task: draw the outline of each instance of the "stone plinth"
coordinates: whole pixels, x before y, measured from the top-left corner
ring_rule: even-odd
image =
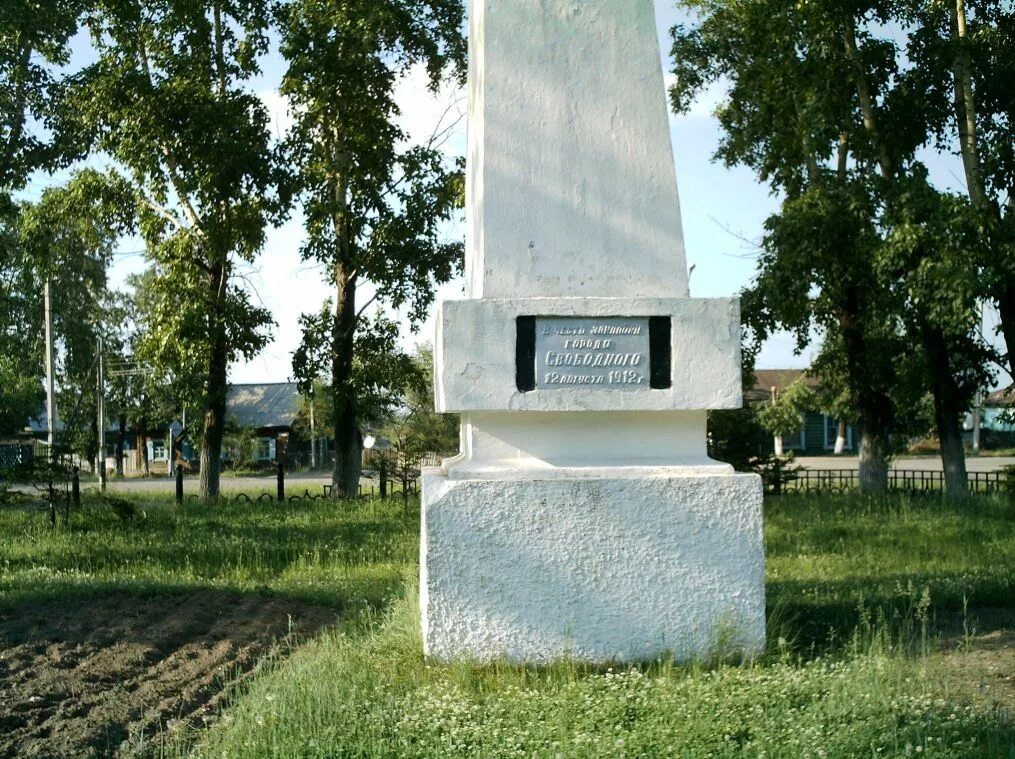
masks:
[[[421,587],[425,653],[440,662],[462,659],[547,663],[567,657],[589,662],[642,661],[668,655],[685,660],[735,648],[758,652],[765,644],[765,609],[760,480],[750,475],[688,475],[682,469],[645,469],[620,476],[564,477],[529,479],[450,480],[434,472],[423,476],[425,508]]]
[[[739,408],[742,404],[740,361],[739,300],[733,299],[626,298],[489,299],[446,301],[439,308],[435,349],[436,383],[437,411],[518,411],[689,410]],[[522,392],[517,386],[516,346],[518,317],[538,315],[544,317],[621,317],[639,315],[669,318],[672,326],[670,340],[671,360],[669,389],[619,394],[615,388],[580,387],[544,389]]]

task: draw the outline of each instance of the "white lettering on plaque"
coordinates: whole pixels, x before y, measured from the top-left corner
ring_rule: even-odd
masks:
[[[536,317],[536,387],[543,389],[593,387],[601,389],[646,390],[650,389],[650,364],[649,319],[633,317]]]

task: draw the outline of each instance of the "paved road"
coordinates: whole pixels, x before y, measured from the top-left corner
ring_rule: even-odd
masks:
[[[108,492],[172,492],[174,485],[173,481],[163,476],[146,479],[109,480]],[[261,491],[275,494],[276,485],[275,476],[246,476],[242,477],[222,477],[221,490],[226,493],[243,491],[254,493]],[[323,493],[323,485],[330,482],[330,476],[314,473],[286,474],[286,490],[288,495],[302,495],[307,489],[313,494]],[[796,464],[812,470],[849,470],[858,468],[858,461],[856,456],[829,457],[797,457]],[[1015,457],[970,457],[966,460],[968,472],[988,472],[999,471],[1009,465],[1015,465]],[[929,456],[898,458],[891,465],[896,469],[931,471],[942,471],[941,458]],[[185,494],[197,493],[197,477],[187,477],[184,484]],[[365,492],[378,487],[377,480],[364,477],[361,484]],[[90,481],[82,483],[84,488],[95,487],[96,483]]]
[[[145,479],[133,478],[121,480],[110,479],[107,484],[107,489],[111,492],[152,492],[169,491],[174,488],[174,481],[166,477],[156,477]],[[264,476],[222,477],[219,486],[223,492],[254,491],[261,489],[274,494],[276,487],[275,475]],[[330,483],[330,477],[318,474],[286,474],[286,493],[301,494],[307,488],[314,494],[322,492],[322,486],[326,483]],[[184,493],[197,492],[198,480],[197,476],[189,476],[184,479]],[[369,486],[370,482],[364,479],[364,484]]]
[[[107,493],[168,493],[174,491],[175,483],[170,479],[162,476],[144,479],[134,478],[120,480],[110,479],[107,483]],[[233,493],[243,491],[255,494],[259,492],[275,494],[277,485],[275,475],[265,476],[221,477],[220,488],[223,493]],[[307,490],[314,495],[323,493],[323,485],[331,482],[330,477],[316,473],[311,474],[302,473],[286,475],[286,495],[301,495]],[[196,494],[198,490],[198,480],[196,476],[189,476],[184,479],[184,494]],[[371,487],[378,489],[378,480],[365,477],[360,481],[365,493],[369,492]],[[97,480],[88,479],[82,481],[82,489],[97,488]],[[15,486],[14,489],[24,492],[35,492],[31,486]]]
[[[840,457],[827,456],[829,457],[798,457],[795,463],[808,469],[841,469],[845,470],[858,468],[858,460],[856,456]],[[1006,466],[1015,464],[1015,457],[991,456],[984,456],[978,457],[968,456],[966,460],[967,472],[988,472],[999,471]],[[895,459],[892,463],[892,468],[897,469],[931,471],[941,471],[943,467],[940,457],[934,456],[926,457],[906,457]]]

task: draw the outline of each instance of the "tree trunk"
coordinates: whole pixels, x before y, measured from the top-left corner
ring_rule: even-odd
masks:
[[[859,481],[860,489],[863,494],[880,494],[887,491],[888,478],[889,438],[884,429],[865,427],[861,421],[859,432],[860,439],[859,450]]]
[[[973,67],[968,47],[968,29],[965,0],[955,0],[951,13],[951,27],[952,41],[955,51],[952,67],[954,93],[953,106],[959,146],[966,180],[967,194],[972,204],[982,212],[988,223],[997,230],[1003,222],[999,206],[991,200],[987,193],[980,152],[976,101],[972,79]],[[1014,378],[1012,356],[1015,351],[1015,277],[1008,273],[1009,269],[1003,265],[996,267],[995,274],[1000,280],[991,288],[1001,319],[1001,326],[1007,348],[1007,367],[1010,376]],[[1009,216],[1011,212],[1012,196],[1009,192]],[[999,251],[995,263],[1002,264]]]
[[[975,100],[972,81],[972,65],[968,48],[968,37],[965,0],[955,0],[951,12],[951,32],[955,55],[953,59],[953,103],[960,150],[966,178],[968,195],[974,206],[990,213],[990,204],[987,198],[981,165]]]
[[[221,307],[228,285],[229,271],[228,256],[222,252],[213,266],[207,280],[209,291],[210,312],[208,316],[210,337],[209,346],[210,354],[205,386],[204,426],[200,454],[200,466],[198,486],[199,497],[204,500],[217,500],[220,494],[221,457],[224,434],[228,385],[228,367],[229,343]]]
[[[221,456],[224,433],[227,395],[227,350],[226,339],[223,328],[213,341],[207,380],[207,399],[204,411],[204,429],[200,454],[199,495],[201,499],[212,500],[218,499],[220,492]]]
[[[947,498],[952,499],[964,498],[968,493],[968,482],[961,425],[961,420],[966,411],[961,391],[956,381],[946,337],[941,330],[925,322],[921,327],[927,359],[927,367],[934,404],[936,428],[940,443]]]
[[[89,462],[89,473],[94,475],[97,471],[97,465],[99,458],[99,446],[98,444],[99,434],[97,414],[92,416],[91,425],[91,434],[89,440],[88,450],[85,452]]]
[[[881,135],[875,103],[875,96],[864,64],[856,43],[856,19],[850,14],[843,36],[846,55],[854,71],[854,78],[862,117],[869,136],[878,153],[878,163],[884,177],[889,178],[893,173],[893,161],[887,145]]]
[[[337,301],[333,329],[332,381],[333,413],[335,425],[335,456],[332,474],[332,492],[335,498],[343,497],[350,498],[357,497],[361,471],[361,442],[357,416],[357,399],[352,383],[352,372],[356,323],[355,297],[356,287],[356,277],[349,275],[345,267],[340,264],[336,267]]]
[[[867,495],[880,494],[887,490],[890,447],[890,433],[894,420],[894,405],[875,366],[876,357],[870,355],[866,337],[861,328],[861,304],[859,289],[855,287],[849,292],[839,321],[846,355],[847,376],[851,405],[856,410],[859,438],[859,481],[861,492]]]
[[[834,449],[834,455],[838,456],[844,453],[847,440],[847,426],[845,421],[840,420],[838,423],[837,434]]]
[[[774,448],[774,452],[776,456],[783,456],[784,454],[783,441],[782,436],[776,434],[773,438]]]

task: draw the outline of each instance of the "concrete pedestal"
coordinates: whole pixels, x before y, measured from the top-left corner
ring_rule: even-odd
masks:
[[[622,475],[596,476],[593,470],[561,469],[541,480],[492,475],[481,479],[456,479],[436,469],[424,473],[420,588],[425,654],[438,661],[504,659],[515,662],[546,663],[566,657],[591,662],[634,662],[670,655],[679,660],[705,657],[720,650],[761,651],[765,638],[764,558],[762,542],[762,485],[757,475],[694,475],[678,467],[629,467]]]

